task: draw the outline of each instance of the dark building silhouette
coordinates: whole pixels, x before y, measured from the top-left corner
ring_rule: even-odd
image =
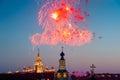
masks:
[[[43,80],[41,79],[46,80],[53,80],[54,78],[54,73],[52,72],[48,72],[50,73],[22,73],[8,74],[0,74],[0,80]]]

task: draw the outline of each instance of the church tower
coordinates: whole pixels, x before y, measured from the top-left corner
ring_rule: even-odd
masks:
[[[34,71],[37,73],[43,73],[44,69],[43,71],[43,64],[40,56],[39,49],[38,47],[38,53],[35,64],[34,65]]]
[[[62,48],[62,52],[60,54],[61,57],[59,61],[59,70],[66,70],[65,59],[64,58],[65,54],[63,52],[63,46]]]
[[[63,51],[63,46],[62,48],[62,52],[60,54],[61,58],[59,60],[59,68],[57,72],[56,71],[54,80],[71,80],[71,79],[67,70],[66,69],[66,64],[64,56],[65,56],[64,52]]]

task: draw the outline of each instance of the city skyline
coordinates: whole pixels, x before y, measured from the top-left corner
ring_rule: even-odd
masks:
[[[42,3],[37,3],[37,0],[22,0],[18,1],[14,0],[1,0],[0,3],[0,73],[2,72],[6,72],[9,70],[13,71],[13,72],[18,69],[18,70],[22,70],[23,66],[33,66],[35,59],[37,55],[37,49],[40,48],[40,55],[42,59],[44,66],[54,66],[56,71],[58,68],[58,64],[59,56],[61,52],[61,46],[64,46],[64,50],[67,70],[71,72],[74,71],[81,71],[85,72],[90,70],[90,65],[93,64],[96,66],[95,72],[100,73],[104,72],[109,73],[120,73],[119,69],[120,65],[119,63],[120,51],[119,49],[120,45],[119,43],[120,39],[120,31],[119,33],[120,26],[119,28],[120,22],[120,1],[118,0],[89,0],[87,6],[83,5],[86,3],[81,3],[81,8],[86,11],[91,15],[87,17],[86,21],[88,25],[87,27],[91,32],[95,34],[95,38],[89,43],[85,44],[81,46],[70,46],[62,44],[59,44],[55,46],[43,45],[37,46],[33,46],[30,40],[30,37],[37,32],[42,32],[43,29],[38,25],[38,12]]]

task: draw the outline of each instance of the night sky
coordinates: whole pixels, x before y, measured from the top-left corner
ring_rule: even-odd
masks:
[[[15,72],[17,69],[21,71],[24,65],[29,67],[29,65],[33,67],[37,54],[37,49],[40,48],[40,55],[42,59],[44,66],[50,66],[48,67],[54,66],[57,71],[58,67],[58,61],[60,57],[59,55],[61,51],[61,46],[64,46],[64,51],[67,64],[67,68],[70,72],[73,71],[88,71],[90,70],[89,66],[93,63],[96,67],[96,68],[95,72],[118,73],[120,72],[120,62],[119,64],[120,58],[120,0],[89,0],[88,4],[89,5],[85,6],[85,3],[81,3],[81,8],[82,8],[87,11],[90,15],[91,16],[87,17],[86,21],[88,25],[87,27],[91,32],[96,34],[94,39],[91,42],[81,46],[69,46],[61,44],[55,46],[43,45],[38,46],[34,46],[31,44],[30,37],[37,32],[42,32],[43,29],[38,25],[38,12],[43,1],[40,4],[40,0],[0,0],[0,73],[5,72],[9,70]]]

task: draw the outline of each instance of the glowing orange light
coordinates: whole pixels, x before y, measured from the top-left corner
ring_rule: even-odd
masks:
[[[70,32],[66,30],[65,31],[64,29],[63,34],[65,37],[69,37],[70,36]]]
[[[66,43],[67,42],[69,41],[71,37],[71,33],[69,29],[63,29],[62,32],[62,41]]]
[[[69,11],[71,9],[67,6],[66,5],[66,10]]]
[[[51,14],[52,19],[54,19],[56,21],[60,21],[65,20],[63,21],[68,20],[68,11],[71,9],[67,6],[65,7],[63,7],[56,10]]]
[[[51,16],[54,20],[58,20],[58,14],[59,13],[55,12],[54,13],[53,12]]]

